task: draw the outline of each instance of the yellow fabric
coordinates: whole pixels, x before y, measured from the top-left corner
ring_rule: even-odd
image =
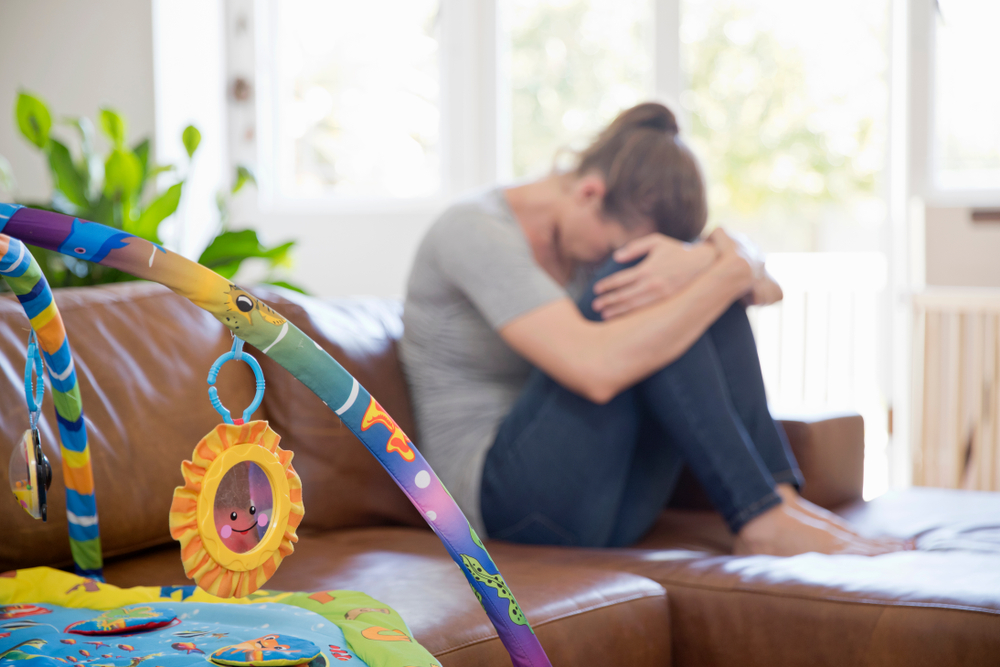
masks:
[[[179,590],[166,597],[161,596],[161,587],[141,586],[130,588],[122,588],[88,579],[66,572],[46,567],[37,567],[19,570],[0,576],[0,600],[5,604],[31,603],[56,605],[71,608],[84,608],[104,611],[138,603],[151,602],[182,601],[182,594]],[[263,595],[255,595],[252,601],[247,598],[219,598],[196,587],[193,594],[187,596],[183,601],[209,603],[250,604],[254,602],[279,602],[293,594],[289,593],[270,593]]]

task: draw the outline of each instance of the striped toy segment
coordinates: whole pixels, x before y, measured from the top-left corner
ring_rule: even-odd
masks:
[[[40,345],[44,353],[60,358],[64,354],[68,360],[61,363],[55,367],[62,370],[72,361],[72,357],[68,345],[64,326],[61,317],[57,317],[37,329],[36,332]],[[61,352],[65,347],[65,353]]]
[[[66,495],[69,541],[77,572],[100,579],[102,563],[93,476],[74,362],[62,320],[52,293],[37,262],[22,242],[0,234],[0,277],[5,278],[20,303],[38,339],[46,367],[60,435],[63,473]],[[0,213],[11,208],[0,206]],[[0,224],[8,222],[5,218]]]
[[[81,400],[78,387],[75,387],[68,392],[56,391],[53,392],[53,401],[57,412],[70,430],[79,430],[84,423]]]
[[[74,364],[69,346],[65,338],[64,330],[61,329],[62,333],[62,338],[54,348],[50,349],[46,349],[46,344],[40,335],[38,336],[46,366],[50,374],[55,374],[66,378],[66,370],[74,366]],[[55,320],[48,326],[50,327],[55,323],[62,324],[60,320]]]
[[[68,422],[62,419],[57,412],[57,420],[61,443],[64,448],[76,452],[82,452],[88,449],[88,441],[82,418],[75,422]]]
[[[34,288],[26,294],[21,295],[15,294],[25,311],[29,319],[34,318],[51,305],[53,299],[52,293],[42,281],[39,281]]]
[[[32,256],[21,242],[10,238],[7,250],[0,259],[0,274],[9,279],[22,277],[30,267],[33,260]]]
[[[64,394],[70,394],[76,389],[77,379],[74,366],[71,366],[64,370],[62,375],[56,374],[50,367],[48,375],[53,392]]]
[[[10,247],[4,258],[10,261],[9,267],[5,267],[0,261],[0,272],[11,277],[21,278],[16,285],[12,284],[10,289],[16,294],[26,294],[31,292],[42,275],[40,266],[35,262],[28,248],[23,243],[16,246],[11,242]],[[16,268],[16,271],[10,270]]]
[[[97,511],[94,494],[86,494],[80,493],[72,489],[66,488],[67,505],[67,511],[77,516],[97,516]]]
[[[99,537],[88,540],[76,540],[70,537],[70,545],[74,562],[80,574],[103,581],[102,568],[102,564],[101,543]]]
[[[52,301],[43,310],[33,317],[29,318],[33,329],[37,331],[44,328],[55,318],[58,317],[58,310],[54,301]]]
[[[67,488],[84,495],[92,495],[94,492],[94,483],[92,469],[90,463],[89,455],[85,457],[83,464],[76,466],[71,465],[65,454],[78,454],[63,447],[60,449],[63,454],[63,469],[64,483]]]
[[[68,530],[70,539],[82,542],[99,539],[99,531],[98,526],[95,522],[93,525],[79,525],[72,522],[68,522]]]
[[[0,203],[0,233],[13,214],[24,207],[21,205],[14,204]],[[0,239],[0,243],[6,243],[9,237],[4,236]],[[0,245],[0,255],[2,255],[4,246]]]
[[[89,448],[82,451],[75,451],[67,449],[65,446],[61,446],[60,449],[63,461],[63,465],[77,469],[90,465],[90,455]]]

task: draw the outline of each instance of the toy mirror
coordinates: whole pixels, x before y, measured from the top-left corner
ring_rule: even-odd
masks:
[[[255,591],[271,577],[284,557],[292,553],[297,538],[295,531],[303,516],[301,481],[291,465],[292,453],[279,448],[280,437],[261,420],[239,425],[221,424],[198,443],[190,460],[181,464],[186,486],[176,488],[170,514],[171,535],[181,543],[184,572],[203,589],[219,597],[242,597]]]
[[[273,493],[270,481],[263,469],[258,464],[244,460],[232,466],[223,476],[216,491],[214,506],[214,522],[223,545],[235,553],[245,553],[251,550],[264,539],[269,527],[269,521],[273,508]]]

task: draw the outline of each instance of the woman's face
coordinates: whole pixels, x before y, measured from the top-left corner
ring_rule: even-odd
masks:
[[[598,176],[583,176],[573,184],[567,204],[564,208],[559,227],[559,247],[562,255],[577,262],[592,263],[606,258],[615,250],[632,240],[654,232],[653,224],[635,226],[627,228],[619,222],[602,215],[602,204],[605,191],[603,180]]]

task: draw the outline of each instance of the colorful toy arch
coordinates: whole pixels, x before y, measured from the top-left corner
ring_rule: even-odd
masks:
[[[239,337],[276,361],[322,399],[378,460],[434,530],[476,594],[517,667],[551,665],[490,556],[462,512],[424,458],[401,429],[370,394],[341,365],[299,329],[259,299],[205,267],[139,237],[96,223],[65,215],[0,203],[0,272],[23,305],[43,350],[58,416],[72,553],[79,573],[99,578],[102,566],[97,511],[81,399],[68,339],[49,286],[24,242],[117,269],[140,278],[160,283],[212,314]]]

